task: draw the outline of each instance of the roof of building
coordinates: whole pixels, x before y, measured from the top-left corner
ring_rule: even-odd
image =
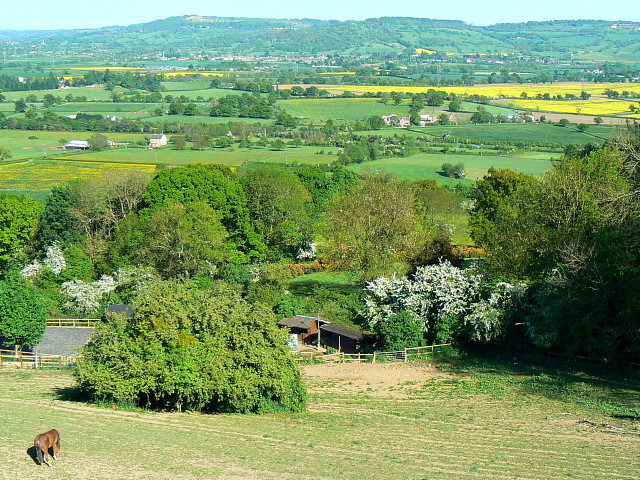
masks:
[[[153,139],[161,139],[166,136],[163,134],[152,134],[150,138]]]
[[[364,336],[363,336],[362,332],[354,330],[348,328],[333,324],[328,323],[323,325],[319,328],[324,331],[325,331],[356,340],[363,340]]]
[[[292,317],[283,319],[278,322],[278,326],[284,326],[307,329],[318,319],[315,317],[297,315]]]
[[[134,313],[131,305],[125,304],[107,304],[106,314],[120,314],[128,318],[132,318]]]
[[[84,140],[72,140],[66,145],[83,146],[89,146],[89,142]]]

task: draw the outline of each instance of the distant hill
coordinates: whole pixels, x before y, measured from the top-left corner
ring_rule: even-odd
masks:
[[[207,17],[190,15],[121,27],[66,31],[0,31],[0,42],[36,43],[33,40],[73,51],[89,48],[121,54],[153,54],[164,51],[169,53],[189,55],[200,52],[224,54],[228,53],[252,55],[346,55],[350,56],[405,52],[412,53],[418,48],[436,52],[440,55],[466,54],[550,57],[557,59],[581,56],[587,59],[607,59],[611,61],[637,61],[640,56],[640,23],[584,20],[499,24],[486,27],[469,25],[461,21],[392,17],[377,18],[360,21],[328,21],[308,19],[267,19]]]

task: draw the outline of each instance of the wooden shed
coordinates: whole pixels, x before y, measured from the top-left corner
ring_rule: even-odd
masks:
[[[283,319],[278,322],[278,326],[282,328],[288,328],[292,338],[292,346],[296,347],[300,345],[309,345],[317,343],[318,323],[318,319],[315,317],[297,315],[292,317]]]
[[[325,348],[330,347],[345,353],[358,353],[363,345],[365,338],[362,332],[337,325],[329,323],[321,324],[321,343]]]

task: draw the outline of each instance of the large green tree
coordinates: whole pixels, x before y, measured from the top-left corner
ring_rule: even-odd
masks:
[[[224,284],[216,284],[210,289],[200,289],[194,284],[177,281],[158,282],[143,292],[133,304],[135,315],[130,321],[114,317],[99,328],[83,351],[75,373],[81,389],[96,399],[129,402],[152,408],[186,409],[221,412],[247,412],[300,411],[304,408],[306,396],[299,369],[292,357],[287,344],[287,333],[276,326],[274,315],[267,307],[247,303],[234,291]]]
[[[60,245],[67,245],[79,239],[79,233],[74,227],[73,221],[69,214],[70,211],[77,206],[77,200],[72,190],[67,186],[53,187],[48,198],[41,216],[39,225],[35,240],[36,249],[42,253],[48,247],[57,241]]]
[[[530,175],[522,174],[509,169],[495,169],[491,167],[488,172],[481,180],[477,182],[474,194],[474,205],[471,215],[470,222],[471,236],[478,244],[483,245],[492,229],[496,228],[495,223],[497,211],[506,200],[520,188],[532,185],[535,179]]]
[[[266,248],[251,224],[246,196],[236,174],[230,168],[215,164],[206,164],[164,170],[150,182],[144,195],[144,206],[140,216],[148,216],[164,206],[175,203],[188,204],[205,200],[220,215],[220,219],[229,234],[228,241],[237,252],[235,262],[244,263],[265,257]]]
[[[191,277],[201,274],[211,274],[219,266],[238,253],[227,243],[228,233],[220,221],[220,216],[208,203],[200,201],[186,205],[177,203],[167,205],[154,212],[144,226],[144,241],[137,252],[138,264],[151,263],[166,278],[181,276]]]
[[[4,345],[9,346],[33,346],[40,342],[45,329],[45,323],[47,316],[47,306],[34,287],[16,271],[11,271],[0,283],[0,333],[4,338]]]
[[[415,196],[411,184],[401,181],[389,174],[368,174],[364,180],[346,193],[335,198],[325,215],[326,231],[327,239],[324,252],[327,259],[340,267],[356,270],[366,279],[371,279],[378,275],[387,274],[393,269],[394,262],[405,260],[412,257],[428,234],[424,229],[423,221],[417,213]]]
[[[307,206],[312,200],[311,196],[298,177],[292,172],[280,166],[255,166],[245,170],[240,177],[241,182],[248,199],[247,205],[249,210],[251,219],[257,233],[261,234],[264,241],[275,257],[293,251],[310,233],[310,219],[308,215]]]
[[[494,225],[486,237],[489,265],[498,275],[526,279],[532,286],[532,310],[527,323],[532,340],[542,346],[562,347],[572,352],[591,355],[640,357],[640,293],[640,242],[637,233],[640,229],[640,203],[637,180],[631,176],[627,157],[617,150],[605,149],[582,156],[576,155],[563,160],[540,181],[527,188],[520,188],[496,209]]]
[[[44,207],[37,201],[23,196],[9,195],[0,195],[0,265],[6,262],[15,250],[25,245],[33,239],[36,232],[39,217]]]

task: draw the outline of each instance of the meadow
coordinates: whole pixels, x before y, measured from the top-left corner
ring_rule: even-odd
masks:
[[[314,480],[343,479],[480,479],[515,478],[634,479],[639,469],[640,426],[629,405],[638,394],[638,388],[575,371],[564,373],[533,365],[519,366],[494,361],[481,365],[435,359],[405,364],[324,364],[303,366],[309,394],[308,410],[303,414],[211,415],[192,413],[158,413],[93,405],[79,401],[69,372],[45,371],[0,371],[0,454],[3,477],[57,480],[99,478],[108,479],[297,479]],[[60,455],[51,468],[36,465],[31,456],[35,434],[51,428],[59,429],[63,441]]]
[[[358,173],[363,173],[369,170],[374,171],[379,170],[391,172],[402,178],[413,180],[424,179],[434,179],[440,184],[446,184],[464,183],[471,184],[476,180],[482,178],[490,167],[501,168],[509,168],[518,172],[536,175],[541,175],[552,167],[551,154],[532,152],[511,156],[501,156],[493,154],[481,155],[470,155],[451,153],[423,153],[403,158],[391,157],[359,164],[348,165],[348,168]],[[468,175],[463,179],[454,179],[443,176],[440,172],[440,167],[445,163],[457,164],[462,162]]]

